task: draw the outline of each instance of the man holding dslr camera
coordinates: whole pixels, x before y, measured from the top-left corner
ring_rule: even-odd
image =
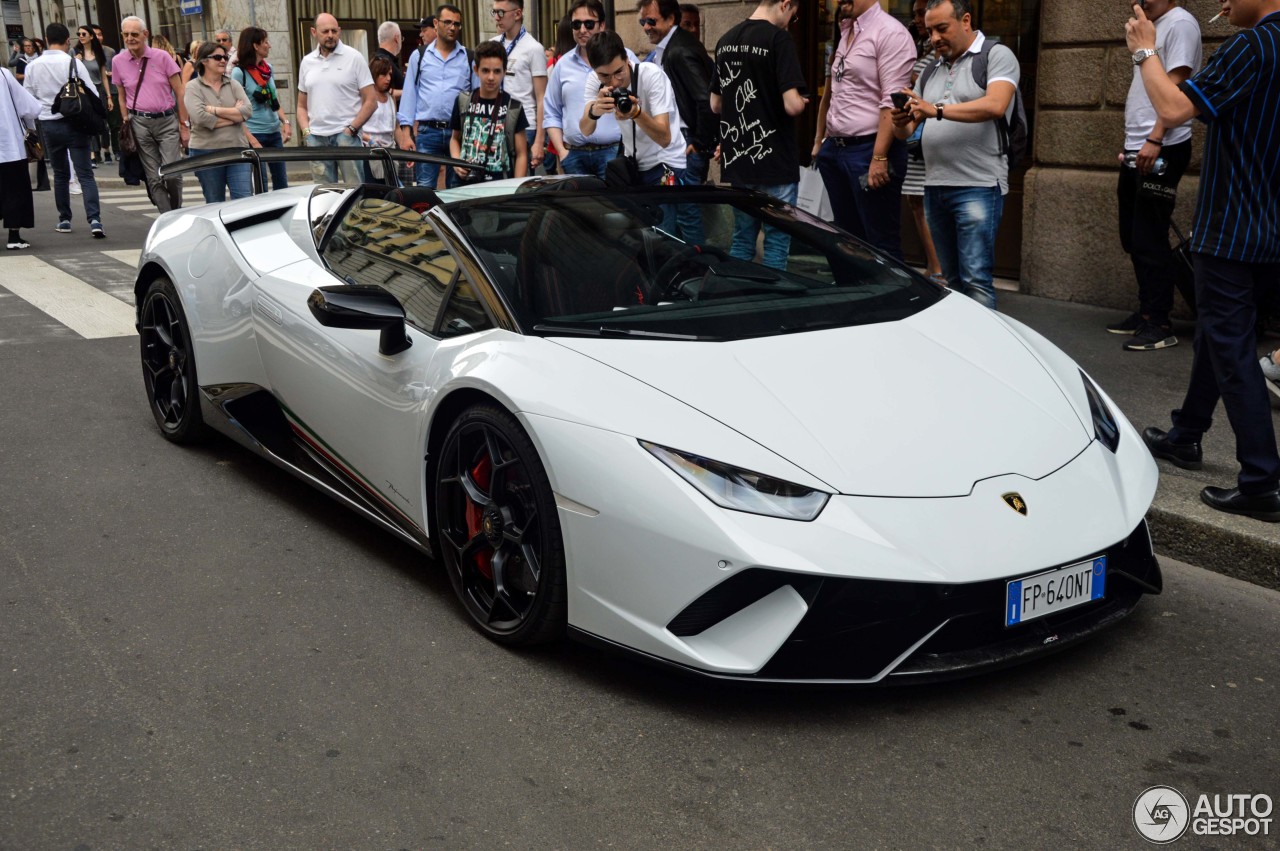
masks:
[[[645,186],[681,184],[686,167],[686,141],[673,118],[677,112],[671,83],[660,68],[629,64],[625,46],[620,36],[605,30],[593,36],[586,45],[587,59],[596,74],[587,77],[585,87],[586,106],[580,122],[580,131],[590,137],[602,115],[615,115],[621,133],[625,157],[634,160],[635,168],[627,180],[630,185]],[[674,208],[669,210],[666,230],[674,233]]]

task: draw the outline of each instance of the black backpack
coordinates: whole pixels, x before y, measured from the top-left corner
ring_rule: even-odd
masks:
[[[1020,163],[1027,153],[1028,145],[1028,124],[1023,100],[1020,89],[1015,87],[1011,120],[1001,116],[997,121],[997,130],[1001,152],[1006,154],[1011,172]],[[976,85],[985,90],[987,86],[988,66],[988,55],[997,42],[987,37],[977,54],[972,55],[972,76]],[[922,96],[927,82],[935,71],[941,66],[943,60],[940,58],[923,69],[917,82],[916,91]]]

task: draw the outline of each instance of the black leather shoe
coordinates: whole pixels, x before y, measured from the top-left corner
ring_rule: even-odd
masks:
[[[1170,442],[1167,432],[1155,427],[1148,427],[1142,434],[1143,439],[1154,457],[1167,460],[1180,468],[1192,470],[1199,470],[1202,466],[1202,448],[1199,442],[1179,444]]]
[[[1280,523],[1280,489],[1260,494],[1250,495],[1241,494],[1238,488],[1227,489],[1214,487],[1204,487],[1200,493],[1202,501],[1214,509],[1229,513],[1246,516],[1266,522]]]

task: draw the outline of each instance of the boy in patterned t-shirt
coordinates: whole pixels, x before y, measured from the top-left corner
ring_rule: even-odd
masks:
[[[514,177],[525,177],[528,173],[528,143],[525,132],[529,124],[519,101],[502,91],[507,58],[505,50],[497,42],[484,42],[473,51],[481,87],[473,92],[461,92],[455,102],[450,124],[452,132],[450,150],[452,157],[477,164],[474,169],[455,168],[462,182],[470,183]]]

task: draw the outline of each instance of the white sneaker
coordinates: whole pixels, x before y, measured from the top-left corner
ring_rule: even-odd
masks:
[[[83,190],[78,180],[71,180],[69,183],[69,191],[71,195],[83,195]]]
[[[1260,359],[1259,363],[1265,377],[1268,389],[1280,399],[1280,364],[1275,363],[1270,353]]]

